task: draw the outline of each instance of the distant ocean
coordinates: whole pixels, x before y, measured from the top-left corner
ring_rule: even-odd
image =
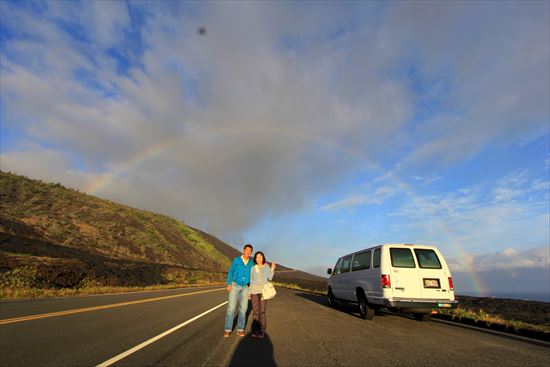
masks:
[[[550,293],[533,293],[511,292],[497,292],[481,294],[473,292],[464,292],[457,295],[464,295],[476,297],[484,297],[505,298],[534,301],[545,302],[550,302]]]

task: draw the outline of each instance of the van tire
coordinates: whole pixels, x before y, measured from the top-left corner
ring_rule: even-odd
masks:
[[[363,292],[360,292],[358,296],[359,311],[361,318],[368,320],[372,320],[373,319],[375,314],[375,310],[371,307],[368,304],[367,299]]]
[[[416,320],[421,321],[423,322],[428,321],[431,319],[431,314],[427,313],[416,313],[414,314],[413,314]]]
[[[329,288],[327,294],[327,301],[329,306],[333,308],[336,308],[337,306],[337,302],[332,292],[331,288]]]

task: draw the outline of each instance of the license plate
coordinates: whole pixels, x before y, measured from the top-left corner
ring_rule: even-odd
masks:
[[[438,307],[443,308],[450,308],[451,306],[451,304],[445,303],[438,303]]]
[[[424,287],[427,288],[440,288],[439,279],[427,279],[425,278],[423,279],[424,283]]]

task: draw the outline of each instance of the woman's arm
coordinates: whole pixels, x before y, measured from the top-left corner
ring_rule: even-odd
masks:
[[[270,282],[273,278],[274,274],[274,269],[272,267],[268,267],[267,270],[267,278]]]

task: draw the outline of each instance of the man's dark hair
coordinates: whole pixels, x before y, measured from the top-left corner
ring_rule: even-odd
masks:
[[[243,250],[247,248],[248,246],[251,250],[252,252],[253,250],[253,246],[250,244],[246,244],[243,249]]]

